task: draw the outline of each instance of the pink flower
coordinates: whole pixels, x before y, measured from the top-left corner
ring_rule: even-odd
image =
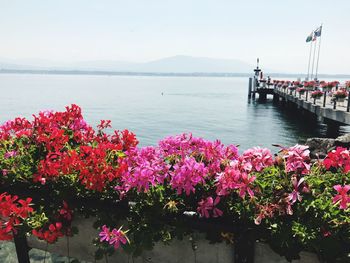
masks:
[[[236,184],[235,188],[239,189],[239,196],[242,198],[244,198],[246,194],[247,192],[252,199],[254,197],[254,193],[252,189],[250,188],[250,184],[254,182],[256,178],[255,176],[250,176],[246,173],[242,172],[244,173],[241,173],[241,182],[237,184]]]
[[[102,226],[102,230],[99,234],[100,238],[100,242],[106,241],[109,242],[111,234],[110,229],[105,225]]]
[[[268,204],[266,205],[257,205],[259,212],[257,216],[254,221],[254,222],[256,225],[260,225],[262,220],[263,219],[267,217],[268,218],[272,218],[277,210],[278,212],[278,206],[275,204]]]
[[[224,172],[217,174],[216,181],[216,194],[222,196],[227,195],[231,192],[229,191],[237,188],[235,188],[241,177],[241,172],[239,168],[239,160],[235,160],[230,163],[230,165],[226,167]]]
[[[89,127],[85,120],[82,118],[78,118],[80,119],[75,119],[74,122],[71,123],[70,127],[71,129],[76,131],[79,130],[84,130],[88,128]]]
[[[293,176],[292,179],[293,188],[294,188],[292,192],[288,196],[288,201],[291,201],[291,204],[294,204],[297,200],[301,201],[302,199],[302,197],[299,192],[299,188],[302,184],[304,182],[304,178],[302,178],[298,181],[296,176]]]
[[[338,193],[338,194],[334,196],[332,200],[333,204],[335,204],[339,202],[340,208],[341,209],[347,209],[348,205],[350,202],[350,195],[349,197],[348,192],[350,189],[350,185],[340,186],[342,185],[336,185],[333,187]]]
[[[259,172],[263,170],[265,168],[272,165],[273,163],[273,157],[270,151],[271,150],[269,150],[265,148],[255,147],[245,151],[242,156],[241,156],[243,169],[248,172],[253,171],[255,171]]]
[[[238,158],[238,150],[236,146],[232,145],[228,145],[227,147],[218,140],[213,142],[203,139],[204,138],[193,137],[192,134],[182,134],[180,135],[168,137],[163,140],[159,142],[159,148],[162,153],[163,157],[176,157],[180,159],[183,159],[188,156],[194,157],[198,157],[202,160],[200,161],[205,163],[208,168],[210,173],[214,174],[217,173],[222,172],[221,168],[221,164],[224,162],[233,160]]]
[[[99,234],[100,238],[100,242],[107,242],[111,245],[113,245],[115,249],[119,248],[120,244],[126,244],[128,241],[126,234],[127,231],[125,232],[121,230],[123,228],[121,227],[117,230],[118,229],[113,229],[111,232],[110,230],[106,225],[102,225],[102,230]]]
[[[223,215],[223,212],[219,209],[215,207],[217,206],[220,201],[220,197],[217,196],[213,202],[213,197],[207,197],[206,199],[202,199],[198,204],[197,212],[203,217],[209,218],[210,216],[209,211],[212,211],[213,217],[219,217]]]
[[[145,147],[140,149],[136,148],[130,149],[127,153],[127,157],[124,161],[128,169],[122,173],[121,178],[122,183],[122,187],[117,187],[117,189],[121,188],[121,192],[126,192],[135,187],[139,192],[143,191],[146,192],[149,190],[150,186],[154,186],[158,183],[163,183],[168,173],[169,166],[163,159],[158,149],[154,147]]]
[[[115,249],[118,249],[121,243],[124,244],[126,244],[128,240],[125,234],[126,233],[122,231],[120,227],[117,231],[117,229],[113,229],[111,233],[111,238],[110,236],[109,244],[114,246]]]
[[[184,190],[187,196],[192,192],[196,192],[194,187],[198,184],[204,184],[208,172],[208,168],[202,163],[197,162],[193,157],[186,157],[183,161],[174,165],[174,170],[171,174],[171,181],[170,183],[173,188],[177,189],[177,194],[181,194]]]
[[[207,199],[203,199],[199,202],[198,203],[199,207],[198,205],[197,212],[203,217],[209,218],[210,217],[209,212],[212,209],[213,201],[212,197],[208,197]]]
[[[293,215],[293,213],[292,204],[287,200],[285,204],[286,208],[285,206],[286,212],[288,215]]]
[[[239,190],[239,194],[241,198],[245,198],[247,192],[251,198],[254,196],[254,193],[250,186],[254,182],[256,178],[255,176],[251,176],[246,172],[246,168],[240,167],[241,163],[237,160],[233,160],[223,173],[218,174],[216,178],[217,183],[216,185],[217,189],[216,191],[218,195],[225,195],[229,194],[230,190],[237,189]]]
[[[310,164],[308,163],[309,159],[309,155],[310,151],[308,150],[308,146],[299,145],[295,145],[295,146],[285,149],[285,153],[286,152],[284,157],[286,161],[286,171],[289,172],[301,172],[302,174],[306,174],[309,172],[310,168]]]
[[[17,153],[16,151],[8,151],[10,152],[6,152],[4,155],[5,160],[6,159],[14,157],[18,154]]]

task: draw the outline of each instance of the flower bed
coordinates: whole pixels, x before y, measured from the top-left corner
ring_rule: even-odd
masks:
[[[156,146],[139,148],[134,134],[128,131],[105,132],[110,128],[110,121],[101,121],[96,131],[83,120],[80,107],[73,105],[62,112],[40,112],[31,122],[21,117],[0,126],[1,201],[0,205],[1,223],[0,239],[11,239],[13,235],[30,234],[51,244],[64,236],[73,236],[77,231],[71,224],[75,213],[96,217],[95,225],[99,230],[99,236],[95,239],[97,259],[120,248],[136,256],[146,249],[151,249],[156,242],[165,242],[191,235],[195,231],[205,232],[211,242],[230,242],[243,236],[248,230],[252,239],[267,242],[278,253],[289,259],[297,258],[299,253],[304,250],[316,253],[325,261],[332,262],[337,258],[344,260],[350,251],[349,223],[350,183],[348,173],[350,169],[350,155],[347,149],[340,148],[328,154],[326,159],[310,163],[308,147],[299,145],[288,148],[281,148],[275,157],[268,149],[256,148],[249,149],[240,154],[234,145],[225,146],[219,141],[212,142],[186,134],[165,138]]]

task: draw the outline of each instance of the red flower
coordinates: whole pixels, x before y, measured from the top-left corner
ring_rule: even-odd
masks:
[[[52,243],[56,242],[58,238],[64,236],[62,229],[62,223],[58,222],[57,222],[49,225],[47,230],[42,229],[44,228],[38,230],[34,229],[32,232],[32,234],[40,239],[47,241],[48,243]]]
[[[336,150],[329,152],[323,163],[326,169],[328,170],[331,168],[340,168],[346,173],[350,171],[350,152],[346,148],[338,147],[337,146]]]
[[[33,212],[33,208],[30,207],[31,198],[24,199],[18,199],[18,197],[9,195],[6,193],[2,193],[0,196],[0,240],[11,240],[13,236],[12,237],[12,233],[17,233],[16,227],[23,222],[23,220],[27,218],[29,214]]]
[[[59,211],[59,213],[65,220],[70,221],[72,220],[72,214],[73,214],[72,210],[69,209],[68,205],[64,200],[63,202],[63,209],[62,207]]]

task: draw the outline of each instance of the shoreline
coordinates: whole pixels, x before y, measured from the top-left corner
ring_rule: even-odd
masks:
[[[144,72],[122,71],[93,70],[55,70],[45,69],[41,70],[19,69],[0,69],[0,74],[22,74],[45,75],[91,75],[114,76],[141,76],[164,77],[233,77],[250,77],[252,73],[246,73],[218,72],[181,72]],[[274,78],[277,77],[306,78],[306,74],[283,73],[264,73]],[[319,78],[350,78],[350,75],[346,74],[319,74]]]

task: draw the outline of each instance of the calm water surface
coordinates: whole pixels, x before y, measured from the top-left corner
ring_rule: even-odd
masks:
[[[94,125],[98,123],[100,119],[110,119],[115,129],[128,129],[136,133],[141,145],[155,145],[158,141],[166,136],[187,132],[209,139],[219,139],[226,144],[239,144],[242,150],[258,145],[272,148],[272,144],[290,145],[304,141],[307,137],[318,136],[326,136],[326,127],[319,122],[304,119],[275,105],[270,100],[266,103],[248,102],[247,97],[247,78],[180,77],[99,76],[79,75],[48,75],[0,74],[0,92],[1,96],[0,113],[0,123],[18,116],[31,117],[31,114],[47,109],[64,110],[64,106],[75,103],[81,106],[86,120]]]

